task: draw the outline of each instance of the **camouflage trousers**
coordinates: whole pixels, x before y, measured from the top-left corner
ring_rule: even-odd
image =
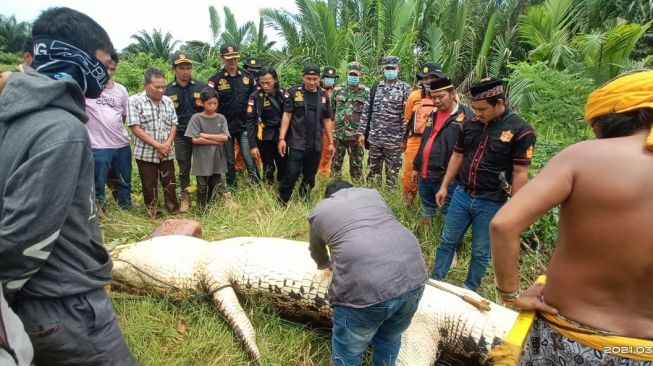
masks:
[[[369,168],[368,183],[378,185],[383,172],[383,168],[385,165],[385,173],[386,189],[390,190],[395,188],[397,185],[398,176],[402,166],[402,162],[400,144],[398,143],[394,146],[387,144],[376,144],[370,143],[369,152]]]
[[[352,180],[360,180],[362,177],[364,150],[359,144],[358,140],[347,140],[335,139],[335,151],[332,162],[332,170],[335,178],[341,177],[345,154],[349,155],[350,176]]]

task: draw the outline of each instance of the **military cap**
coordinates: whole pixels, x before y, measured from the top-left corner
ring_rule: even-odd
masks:
[[[478,100],[482,100],[497,96],[503,94],[505,90],[504,89],[503,81],[498,79],[491,78],[489,79],[485,79],[471,86],[469,90],[470,92],[471,100],[475,101]]]
[[[303,70],[303,75],[320,75],[320,69],[318,65],[314,63],[308,63],[310,64],[306,64]]]
[[[449,78],[445,76],[437,79],[430,82],[430,91],[432,92],[453,88],[454,86],[452,82]]]
[[[176,52],[178,53],[175,53],[172,59],[172,65],[174,66],[185,63],[191,64],[193,63],[186,53],[180,52]]]
[[[362,73],[362,68],[361,63],[353,61],[355,62],[350,62],[347,67],[347,70],[348,74],[351,73],[355,73],[360,76]]]
[[[443,72],[441,64],[433,62],[424,62],[421,67],[417,74],[417,79],[421,79],[428,75],[433,75],[439,78],[442,78],[448,76]]]
[[[246,67],[254,68],[258,69],[263,68],[259,59],[255,57],[247,57],[244,63],[245,68]]]
[[[239,49],[238,48],[235,44],[231,43],[224,43],[220,48],[220,55],[226,59],[231,59],[240,57]]]
[[[327,66],[323,69],[322,73],[322,77],[329,78],[338,78],[337,71],[334,67],[328,66]]]
[[[398,66],[399,64],[399,57],[395,56],[385,56],[387,57],[383,57],[381,64],[383,66]]]

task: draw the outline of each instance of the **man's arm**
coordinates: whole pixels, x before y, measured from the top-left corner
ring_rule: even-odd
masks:
[[[574,148],[572,147],[553,157],[544,169],[528,184],[519,187],[518,192],[498,211],[490,225],[491,245],[497,288],[506,293],[516,291],[520,288],[519,272],[520,234],[540,217],[553,207],[565,201],[569,196],[573,187],[573,172]],[[525,293],[512,304],[524,309],[539,309],[547,311],[555,311],[539,300],[538,293],[530,291],[529,296]]]
[[[322,119],[322,124],[323,128],[326,133],[328,142],[328,146],[327,148],[330,155],[334,155],[333,154],[335,150],[334,148],[334,144],[333,133],[334,123],[333,119],[329,118],[326,118]]]
[[[279,140],[278,145],[278,151],[282,157],[286,155],[287,145],[285,140],[289,127],[292,116],[292,112],[284,112],[282,118],[280,126]]]
[[[528,177],[529,165],[513,165],[512,189],[512,193],[513,195],[523,187],[528,181]]]
[[[448,193],[447,189],[453,181],[457,175],[462,165],[464,159],[464,155],[462,153],[454,152],[453,153],[448,163],[446,172],[441,185],[440,189],[436,195],[436,201],[439,207],[443,207]]]
[[[45,148],[33,148],[28,159],[9,176],[2,196],[3,210],[0,221],[0,282],[5,286],[7,299],[13,297],[23,286],[45,263],[54,249],[53,245],[59,236],[64,221],[70,211],[83,155],[85,151],[81,135],[78,140],[58,143],[50,145]],[[95,213],[92,208],[95,197],[89,197],[89,217]],[[65,173],[60,168],[64,161],[66,166]],[[57,187],[56,194],[52,194],[52,187]],[[43,145],[48,141],[41,141]]]
[[[310,234],[309,247],[310,255],[317,265],[318,269],[324,269],[330,267],[329,255],[326,247],[326,243],[323,241],[321,236],[316,228],[311,224],[310,227]]]

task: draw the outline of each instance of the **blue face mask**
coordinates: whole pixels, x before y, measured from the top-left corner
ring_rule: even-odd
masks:
[[[348,75],[347,79],[348,85],[355,86],[356,86],[359,84],[360,80],[360,76]]]
[[[398,75],[398,70],[384,70],[384,77],[388,80],[393,80],[397,79]]]
[[[335,78],[324,78],[323,81],[324,86],[328,87],[332,87],[335,83]]]
[[[72,78],[78,83],[86,98],[95,99],[100,96],[109,79],[106,68],[99,60],[76,47],[60,40],[56,40],[41,36],[34,39],[35,52],[32,67],[38,72],[56,80],[64,78]]]

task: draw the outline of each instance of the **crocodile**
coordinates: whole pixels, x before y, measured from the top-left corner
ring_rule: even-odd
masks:
[[[241,342],[252,361],[259,362],[261,355],[257,346],[255,330],[239,302],[239,298],[262,301],[275,307],[281,315],[297,320],[329,326],[331,319],[331,309],[326,295],[332,275],[330,270],[318,270],[309,253],[307,243],[279,238],[241,237],[211,242],[188,236],[170,235],[119,246],[110,251],[114,262],[112,274],[115,283],[123,288],[169,296],[184,296],[189,293],[207,295],[216,309],[226,320]],[[427,286],[410,326],[403,335],[397,365],[414,366],[449,365],[486,365],[488,350],[504,339],[518,316],[514,311],[490,302],[488,311],[481,311],[455,294],[479,297],[472,292],[443,282],[434,281],[437,287]]]

